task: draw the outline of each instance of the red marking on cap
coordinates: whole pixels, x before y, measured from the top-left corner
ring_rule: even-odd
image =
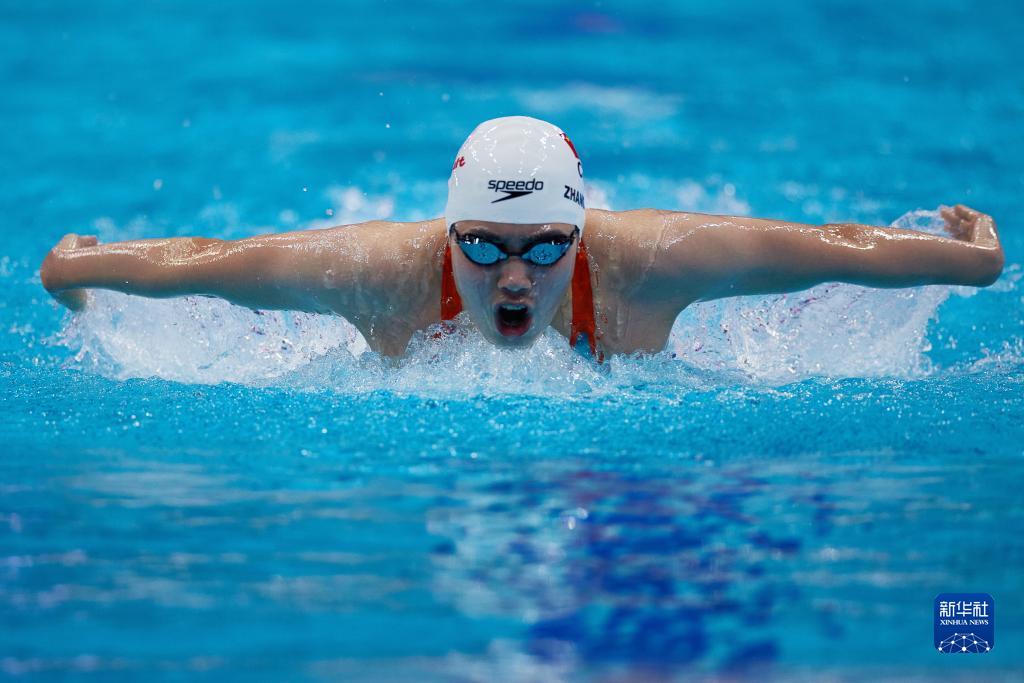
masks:
[[[564,132],[559,134],[565,141],[572,151],[575,157],[579,160],[580,158],[576,149],[574,145]]]
[[[465,166],[465,160],[464,156],[460,156],[455,160],[452,169],[453,172],[456,168]]]

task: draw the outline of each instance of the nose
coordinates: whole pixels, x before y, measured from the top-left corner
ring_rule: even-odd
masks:
[[[498,281],[498,286],[503,292],[514,295],[521,295],[530,291],[533,285],[528,266],[520,259],[514,258],[508,260],[503,266]]]

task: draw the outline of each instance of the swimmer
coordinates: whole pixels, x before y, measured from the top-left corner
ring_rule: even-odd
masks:
[[[734,296],[798,291],[828,281],[887,288],[940,284],[982,287],[997,281],[1005,260],[993,218],[963,205],[941,210],[949,238],[908,230],[849,223],[810,225],[786,221],[650,209],[611,211],[585,208],[582,162],[569,138],[553,124],[527,117],[513,116],[484,121],[470,134],[454,159],[444,217],[415,222],[372,221],[349,226],[269,234],[236,240],[194,237],[134,240],[100,245],[95,237],[68,234],[47,254],[39,272],[44,286],[56,300],[74,311],[86,306],[90,287],[150,297],[213,296],[253,309],[282,309],[341,315],[362,333],[372,351],[400,357],[414,334],[465,313],[486,339],[501,347],[529,347],[549,326],[598,359],[608,354],[662,351],[678,314],[692,303]]]

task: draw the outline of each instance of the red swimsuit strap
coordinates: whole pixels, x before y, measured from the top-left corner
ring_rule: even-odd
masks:
[[[570,334],[570,344],[574,349],[580,335],[586,333],[591,354],[599,363],[603,362],[603,354],[599,352],[597,346],[598,338],[596,326],[589,260],[585,244],[581,238],[578,247],[572,280],[572,316]],[[456,287],[453,273],[450,243],[446,242],[443,259],[441,289],[441,321],[445,322],[453,320],[462,310],[462,302]]]
[[[596,327],[589,258],[585,244],[581,236],[578,248],[572,280],[572,316],[570,334],[570,346],[575,348],[579,335],[586,334],[591,355],[599,363],[603,363],[603,354],[599,353],[597,346],[598,339]]]
[[[446,239],[446,244],[443,259],[441,290],[441,321],[445,322],[453,320],[462,310],[461,298],[456,287],[453,274],[450,241]]]

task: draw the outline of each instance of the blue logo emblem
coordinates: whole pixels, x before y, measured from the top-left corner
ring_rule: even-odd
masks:
[[[959,654],[982,653],[988,652],[994,647],[994,602],[990,594],[978,593],[945,593],[937,595],[934,601],[934,646],[939,652]]]

